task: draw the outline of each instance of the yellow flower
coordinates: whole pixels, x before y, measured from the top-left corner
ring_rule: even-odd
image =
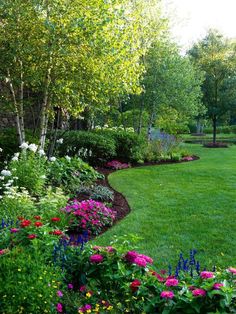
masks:
[[[89,292],[87,292],[86,295],[87,298],[89,298],[93,295]]]
[[[21,270],[22,269],[18,268],[18,271],[21,272]]]
[[[86,313],[91,313],[91,310],[86,310]]]
[[[107,310],[110,311],[113,309],[113,306],[109,305],[111,306],[108,306]]]

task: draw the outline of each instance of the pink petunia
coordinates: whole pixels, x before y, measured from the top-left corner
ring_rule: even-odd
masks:
[[[166,286],[168,287],[172,286],[176,286],[180,283],[179,282],[177,279],[173,278],[171,279],[167,279],[165,283]]]
[[[147,261],[143,258],[138,256],[138,257],[135,258],[133,262],[135,264],[141,267],[146,267],[147,263]]]
[[[202,289],[196,289],[192,291],[192,295],[195,297],[202,296],[203,298],[206,294],[206,291]]]
[[[236,268],[231,267],[227,269],[229,270],[228,271],[235,275],[236,275]]]
[[[221,287],[225,286],[221,283],[216,283],[213,285],[213,289],[216,290],[220,290],[221,288]]]
[[[93,254],[95,255],[91,255],[89,259],[91,261],[89,262],[96,263],[101,263],[103,260],[103,256],[99,254]]]
[[[200,277],[203,279],[207,279],[214,278],[214,273],[212,272],[207,271],[203,271],[200,273]]]
[[[171,291],[162,291],[160,296],[162,297],[160,298],[171,299],[174,297],[174,293]]]

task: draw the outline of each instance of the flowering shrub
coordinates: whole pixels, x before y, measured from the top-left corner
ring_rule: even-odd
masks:
[[[182,161],[192,161],[195,159],[191,156],[186,156],[182,158]]]
[[[153,265],[151,258],[132,250],[124,252],[124,248],[116,247],[105,247],[93,246],[84,250],[80,256],[75,259],[72,254],[67,260],[65,264],[66,273],[75,290],[77,290],[80,296],[80,300],[79,313],[85,313],[89,309],[96,313],[96,309],[102,309],[102,304],[107,305],[106,311],[112,311],[112,313],[220,313],[235,313],[236,289],[235,283],[236,277],[236,269],[231,267],[226,270],[204,271],[184,271],[180,270],[177,277],[167,271],[162,270],[158,272]],[[82,273],[79,277],[78,270]],[[139,259],[143,261],[140,264]]]
[[[107,162],[105,166],[107,168],[113,169],[114,170],[118,170],[123,169],[130,168],[130,164],[124,163],[122,163],[116,160],[112,160],[114,161]]]
[[[104,228],[112,225],[115,218],[115,212],[113,211],[102,203],[97,201],[91,200],[84,201],[80,202],[74,198],[64,209],[63,207],[62,211],[69,214],[70,228],[80,233],[87,229],[90,235],[98,235]]]

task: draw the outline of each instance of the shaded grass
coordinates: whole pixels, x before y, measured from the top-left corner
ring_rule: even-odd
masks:
[[[226,149],[210,149],[204,148],[199,145],[187,145],[193,153],[200,156],[200,160],[186,163],[143,167],[124,170],[113,173],[109,176],[109,181],[114,188],[125,195],[132,209],[131,213],[124,219],[96,240],[98,244],[105,245],[112,240],[114,235],[136,234],[144,238],[137,243],[139,251],[155,258],[157,266],[166,267],[170,261],[174,265],[181,251],[187,256],[190,249],[194,248],[198,250],[198,258],[204,266],[216,265],[227,266],[236,264],[236,145]]]

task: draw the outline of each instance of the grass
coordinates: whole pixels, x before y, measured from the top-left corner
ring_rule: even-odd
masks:
[[[193,143],[200,142],[212,142],[212,134],[207,134],[203,136],[193,136],[190,134],[182,134],[181,137],[184,141]],[[216,140],[219,142],[231,142],[236,143],[236,135],[235,133],[225,134],[221,133],[216,135]]]
[[[114,172],[109,177],[109,181],[114,188],[125,195],[132,209],[129,215],[97,239],[96,243],[100,245],[106,245],[113,239],[114,235],[121,236],[125,234],[136,234],[143,238],[137,242],[138,250],[155,258],[156,266],[165,267],[170,263],[175,265],[179,253],[183,252],[187,257],[190,249],[194,248],[198,250],[198,258],[204,266],[218,265],[222,267],[236,265],[236,145],[226,149],[209,149],[196,145],[187,145],[193,153],[199,156],[200,160],[192,162],[135,168]]]

